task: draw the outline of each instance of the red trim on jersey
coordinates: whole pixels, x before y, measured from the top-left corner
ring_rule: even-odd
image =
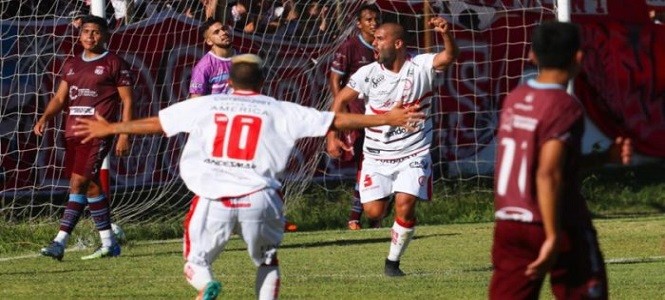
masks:
[[[424,98],[428,97],[433,96],[434,93],[431,91],[426,93],[421,97],[409,103],[403,104],[403,107],[407,108],[413,105],[420,105],[420,103]],[[379,115],[387,113],[390,110],[383,110],[377,109],[371,106],[369,106],[371,111],[375,114]]]
[[[232,93],[232,95],[249,96],[258,95],[260,94],[254,91],[242,90],[234,90]]]
[[[413,221],[407,221],[399,219],[401,218],[395,217],[395,222],[399,225],[405,228],[411,228],[415,227],[416,221],[416,219],[411,220]]]
[[[193,214],[199,201],[200,197],[197,195],[195,196],[194,196],[191,203],[190,208],[186,216],[185,215],[184,223],[183,254],[184,258],[187,259],[187,257],[190,251],[191,247],[191,242],[189,234],[189,225]]]

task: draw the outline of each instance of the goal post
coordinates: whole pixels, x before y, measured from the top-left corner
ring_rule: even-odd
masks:
[[[534,71],[527,59],[530,30],[544,20],[557,18],[557,4],[552,1],[485,1],[481,0],[437,1],[375,0],[384,20],[404,23],[413,54],[441,50],[443,43],[426,24],[428,16],[440,15],[448,20],[460,49],[459,60],[447,70],[436,75],[433,119],[435,126],[432,152],[437,183],[464,185],[468,193],[489,192],[494,160],[494,137],[501,100],[523,78],[523,74]],[[64,206],[68,183],[64,169],[63,117],[59,115],[49,123],[44,136],[38,139],[31,130],[55,91],[64,59],[81,52],[77,28],[71,24],[74,11],[90,10],[109,19],[114,17],[102,0],[92,0],[102,6],[86,8],[58,1],[32,1],[30,9],[2,6],[0,49],[1,54],[0,107],[0,217],[11,220],[30,220],[42,218],[58,218]],[[285,15],[275,16],[279,26],[247,30],[246,21],[261,16],[255,8],[261,0],[239,1],[247,6],[248,15],[234,16],[230,6],[225,8],[227,21],[234,20],[233,44],[238,53],[256,53],[264,59],[267,78],[263,93],[276,98],[320,109],[328,109],[332,101],[327,84],[330,63],[335,51],[346,38],[356,34],[355,11],[366,2],[346,0],[313,1],[293,0],[297,18],[287,21]],[[129,64],[137,79],[134,89],[134,119],[156,115],[161,108],[186,99],[191,69],[207,49],[198,32],[202,20],[185,13],[184,8],[159,2],[143,1],[146,6],[137,8],[131,23],[115,25],[109,43],[109,49],[123,57]],[[114,216],[119,223],[132,222],[137,224],[182,218],[191,198],[178,175],[178,161],[186,136],[169,139],[155,135],[131,137],[131,150],[128,157],[109,156],[110,193]],[[323,139],[307,139],[300,142],[292,154],[284,178],[287,206],[292,196],[304,194],[309,185],[326,186],[326,181],[354,180],[355,163],[331,160],[323,153]],[[327,26],[326,30],[315,30],[325,19]],[[218,1],[232,5],[235,1]]]

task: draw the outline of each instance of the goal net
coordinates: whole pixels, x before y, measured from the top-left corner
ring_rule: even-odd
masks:
[[[405,25],[412,53],[423,53],[441,50],[443,43],[425,23],[430,16],[440,15],[452,22],[454,35],[461,51],[458,62],[437,76],[433,114],[435,128],[432,152],[437,183],[463,184],[468,192],[490,192],[489,186],[482,183],[491,180],[494,154],[494,137],[501,100],[533,67],[527,62],[528,36],[534,26],[544,20],[555,18],[555,8],[551,1],[416,1],[378,0],[373,2],[381,9],[383,21],[398,22]],[[34,136],[32,129],[54,92],[64,60],[81,52],[72,18],[87,11],[86,1],[41,1],[0,1],[1,52],[0,103],[0,215],[7,220],[58,218],[67,199],[68,179],[63,169],[64,149],[63,116],[59,116],[50,122],[43,137]],[[332,101],[327,83],[331,59],[338,46],[347,38],[356,34],[355,12],[364,1],[317,1],[303,0],[281,1],[281,5],[269,5],[280,1],[238,1],[245,6],[248,14],[238,13],[233,6],[235,1],[219,1],[217,16],[234,22],[233,43],[238,53],[255,53],[264,58],[268,76],[263,93],[280,99],[326,110]],[[207,11],[193,4],[201,1],[143,1],[126,9],[124,18],[116,20],[123,12],[117,1],[109,1],[106,17],[115,23],[108,49],[122,56],[131,66],[137,80],[134,90],[134,118],[156,115],[161,108],[186,99],[192,66],[208,50],[197,30]],[[127,157],[110,156],[110,195],[115,221],[139,223],[182,218],[192,196],[178,177],[178,161],[186,136],[169,139],[158,135],[132,137],[131,154]],[[352,180],[355,175],[354,163],[328,159],[323,152],[323,139],[303,140],[292,155],[284,178],[287,203],[291,197],[302,194],[309,184],[322,185],[335,180]],[[248,27],[248,19],[276,21],[275,26],[258,23]]]

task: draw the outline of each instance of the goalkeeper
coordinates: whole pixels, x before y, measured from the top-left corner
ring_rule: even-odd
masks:
[[[405,109],[399,105],[391,111],[377,116],[322,112],[259,94],[264,79],[260,60],[255,54],[236,55],[232,60],[230,83],[234,91],[231,95],[215,95],[203,96],[193,101],[183,101],[160,111],[159,116],[134,121],[109,124],[100,116],[97,121],[82,118],[76,127],[77,135],[85,137],[83,141],[88,142],[114,134],[139,134],[164,133],[170,137],[182,132],[190,133],[180,161],[181,176],[188,188],[198,195],[193,199],[185,222],[184,255],[186,261],[184,272],[188,282],[198,290],[201,299],[215,299],[221,290],[221,283],[213,278],[211,264],[223,250],[236,226],[247,245],[249,254],[257,269],[255,288],[257,299],[277,299],[280,282],[280,274],[277,250],[282,240],[284,230],[283,201],[279,192],[281,184],[278,178],[284,169],[291,151],[298,139],[306,137],[323,136],[330,130],[349,129],[381,125],[404,126],[413,120],[421,120],[424,116],[416,106]]]

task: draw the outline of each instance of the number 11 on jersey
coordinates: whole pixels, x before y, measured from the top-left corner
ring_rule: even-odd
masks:
[[[501,139],[500,146],[503,147],[503,154],[500,159],[500,167],[497,182],[497,194],[501,196],[505,196],[508,188],[508,184],[511,176],[515,158],[520,159],[519,166],[519,171],[517,179],[519,194],[524,195],[526,187],[527,177],[527,161],[525,153],[527,149],[527,142],[523,141],[520,146],[520,149],[516,149],[516,143],[514,139],[505,137]]]

